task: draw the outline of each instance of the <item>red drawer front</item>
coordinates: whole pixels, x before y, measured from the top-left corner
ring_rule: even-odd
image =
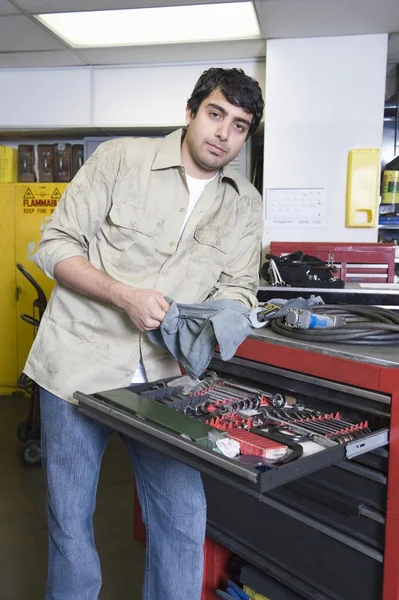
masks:
[[[326,262],[333,262],[337,268],[336,276],[348,281],[379,283],[390,283],[394,282],[395,264],[395,246],[391,244],[370,243],[366,244],[358,244],[323,242],[270,242],[270,254],[280,256],[300,250],[305,254],[312,255]]]

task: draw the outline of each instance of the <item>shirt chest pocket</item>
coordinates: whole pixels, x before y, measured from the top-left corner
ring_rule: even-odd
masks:
[[[238,237],[220,226],[199,226],[195,231],[194,236],[194,240],[187,266],[186,274],[188,280],[192,283],[210,287],[216,283],[231,253],[238,242]]]
[[[106,259],[112,264],[121,268],[138,272],[149,266],[153,261],[156,243],[163,221],[154,215],[138,208],[123,204],[119,204],[112,207],[108,216],[107,239],[107,246]]]

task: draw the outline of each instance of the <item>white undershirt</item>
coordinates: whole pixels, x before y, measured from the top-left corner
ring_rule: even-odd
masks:
[[[186,174],[187,185],[189,189],[189,202],[184,220],[179,235],[179,240],[180,240],[187,222],[197,202],[201,196],[205,188],[216,176],[216,175],[209,179],[200,179],[194,178]],[[133,384],[144,383],[148,381],[144,366],[141,359],[138,364],[131,383]]]

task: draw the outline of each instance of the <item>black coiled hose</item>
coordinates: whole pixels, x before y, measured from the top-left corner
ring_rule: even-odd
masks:
[[[316,313],[345,316],[345,323],[338,327],[318,329],[303,329],[291,327],[285,324],[284,317],[272,320],[271,325],[272,330],[283,336],[305,341],[328,342],[362,345],[390,345],[399,344],[399,315],[393,311],[377,307],[357,305],[321,305],[319,306],[312,306],[311,311]]]

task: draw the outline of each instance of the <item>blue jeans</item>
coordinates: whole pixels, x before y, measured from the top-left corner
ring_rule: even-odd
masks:
[[[46,600],[97,600],[102,583],[99,559],[95,546],[92,521],[101,461],[107,443],[113,430],[81,414],[75,406],[41,388],[41,435],[43,465],[47,484],[47,508],[49,532],[49,567]],[[143,444],[121,435],[133,463],[137,488],[147,533],[146,560],[142,600],[200,600],[203,574],[203,549],[206,520],[206,503],[200,474],[191,468]]]

